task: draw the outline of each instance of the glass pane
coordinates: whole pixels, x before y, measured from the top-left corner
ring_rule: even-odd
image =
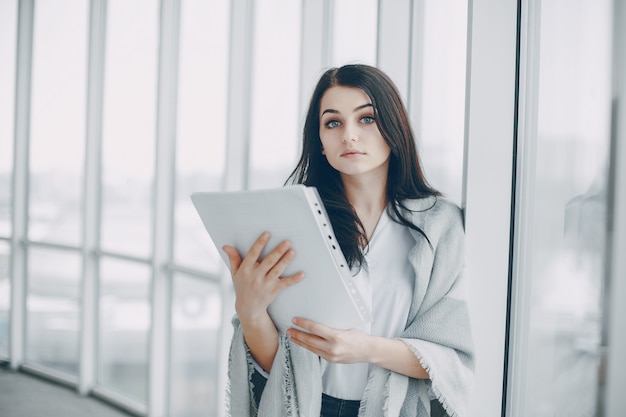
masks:
[[[36,241],[49,241],[78,245],[81,239],[81,202],[85,123],[87,29],[88,3],[83,0],[45,0],[36,2],[33,48],[33,59],[30,144],[30,186],[29,239]]]
[[[220,261],[219,256],[211,242],[189,198],[191,192],[220,190],[224,169],[226,123],[230,2],[226,0],[207,2],[203,0],[185,0],[181,5],[180,65],[179,72],[177,157],[174,258],[176,262],[203,270],[216,268]]]
[[[0,91],[4,92],[0,96],[0,236],[8,237],[12,234],[11,215],[11,187],[13,165],[14,117],[15,65],[17,18],[17,1],[1,1],[0,6],[0,63]]]
[[[333,4],[333,21],[332,66],[339,66],[350,63],[360,63],[372,65],[376,65],[377,57],[378,0],[335,0]]]
[[[107,4],[107,31],[105,65],[103,133],[102,247],[106,250],[129,253],[139,256],[148,256],[150,252],[152,215],[151,210],[152,186],[154,166],[156,92],[157,80],[158,22],[159,1],[154,0],[140,0],[129,2],[121,0],[109,0]]]
[[[423,38],[421,62],[417,63],[421,68],[413,73],[412,77],[422,76],[420,80],[413,80],[420,85],[413,103],[420,103],[410,110],[415,122],[414,127],[419,145],[420,154],[428,180],[434,187],[458,204],[462,203],[462,187],[465,115],[467,11],[467,0],[451,0],[443,2],[436,0],[423,0],[422,4],[423,10],[423,23],[420,28]]]
[[[170,405],[170,415],[184,417],[218,416],[217,410],[222,398],[217,391],[218,371],[218,353],[222,306],[219,286],[202,279],[176,274],[173,281],[171,362]]]
[[[517,279],[528,284],[528,296],[520,300],[517,309],[523,317],[518,328],[514,328],[515,339],[522,338],[523,348],[515,361],[525,367],[531,364],[532,370],[511,370],[520,388],[514,394],[523,408],[520,416],[596,416],[596,403],[601,370],[600,366],[604,267],[606,259],[607,198],[611,103],[612,1],[573,2],[562,0],[541,3],[541,19],[530,26],[539,28],[538,89],[530,92],[538,98],[537,130],[536,137],[526,138],[534,148],[533,155],[523,159],[522,177],[527,183],[527,209],[519,226],[524,237],[522,250],[527,256]]]
[[[127,396],[143,402],[147,401],[148,355],[148,345],[151,315],[149,294],[150,290],[150,269],[145,265],[104,258],[101,263],[99,311],[98,364],[98,383]]]
[[[296,165],[301,137],[301,129],[298,110],[299,86],[301,2],[289,0],[261,0],[256,3],[254,70],[252,108],[249,188],[280,187]]]
[[[11,283],[9,275],[9,267],[11,252],[11,248],[8,242],[0,241],[0,357],[4,358],[8,358],[9,350],[9,315],[11,304]]]
[[[80,316],[81,259],[79,254],[66,251],[32,248],[28,252],[28,280],[26,334],[26,357],[28,361],[43,365],[73,375],[78,375],[78,359]]]

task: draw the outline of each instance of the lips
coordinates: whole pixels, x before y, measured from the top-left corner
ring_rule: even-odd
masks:
[[[343,157],[352,157],[362,155],[366,154],[365,153],[357,150],[346,150],[340,155]]]

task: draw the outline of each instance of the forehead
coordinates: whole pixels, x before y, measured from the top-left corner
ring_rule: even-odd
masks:
[[[324,93],[320,102],[320,113],[327,109],[331,109],[343,112],[352,112],[355,108],[364,104],[371,103],[371,100],[365,92],[359,88],[346,86],[333,86]]]

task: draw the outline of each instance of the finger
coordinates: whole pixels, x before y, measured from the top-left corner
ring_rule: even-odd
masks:
[[[280,290],[281,290],[297,283],[301,281],[304,277],[304,272],[299,272],[292,275],[286,277],[280,278],[279,284]]]
[[[304,340],[305,335],[304,337],[302,334],[297,334],[292,330],[294,329],[290,329],[288,334],[291,341],[296,344],[314,353],[319,356],[322,356],[322,351],[316,348],[315,346],[311,345]]]
[[[233,246],[226,245],[221,248],[227,255],[229,259],[231,275],[235,275],[241,264],[242,260],[240,255],[238,251]]]
[[[291,242],[287,241],[283,241],[266,256],[261,262],[261,267],[268,271],[273,270],[277,277],[281,275],[284,270],[291,260],[295,257],[295,253],[291,249]]]
[[[336,330],[332,328],[317,322],[307,319],[300,317],[296,317],[291,320],[295,325],[305,330],[310,333],[318,336],[322,338],[327,340],[331,338]]]
[[[286,241],[280,244],[272,253],[265,258],[261,264],[261,267],[264,268],[266,275],[271,278],[280,278],[287,267],[296,256],[296,254],[293,250],[289,249],[283,252],[291,244]]]
[[[288,337],[295,343],[301,346],[318,354],[324,352],[324,348],[328,342],[316,335],[303,331],[293,328],[287,330]]]
[[[263,232],[252,245],[242,261],[242,263],[253,265],[257,262],[263,250],[267,244],[270,238],[270,232]]]

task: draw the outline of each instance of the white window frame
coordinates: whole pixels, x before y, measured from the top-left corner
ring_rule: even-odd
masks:
[[[477,361],[470,416],[493,417],[502,415],[505,368],[505,348],[510,271],[511,210],[513,203],[513,160],[515,141],[518,5],[517,0],[470,0],[468,6],[468,25],[465,160],[463,203],[465,214],[466,246],[466,269],[473,336]]]
[[[28,188],[29,180],[28,169],[31,87],[32,58],[34,17],[34,0],[25,0],[18,3],[17,44],[15,106],[14,145],[14,161],[12,183],[13,196],[12,201],[12,224],[10,274],[12,282],[11,289],[10,331],[9,352],[10,367],[15,370],[19,368],[24,360],[25,354],[26,304],[26,278],[27,250],[26,246],[28,221]]]
[[[613,87],[613,97],[614,101],[612,143],[613,171],[613,191],[612,198],[613,206],[609,208],[612,218],[612,227],[609,244],[611,248],[607,290],[606,326],[608,347],[605,366],[607,375],[602,406],[606,417],[617,417],[622,416],[626,407],[626,397],[623,392],[626,382],[626,359],[624,353],[626,349],[626,305],[624,301],[626,297],[626,244],[626,80],[626,0],[614,0]]]

